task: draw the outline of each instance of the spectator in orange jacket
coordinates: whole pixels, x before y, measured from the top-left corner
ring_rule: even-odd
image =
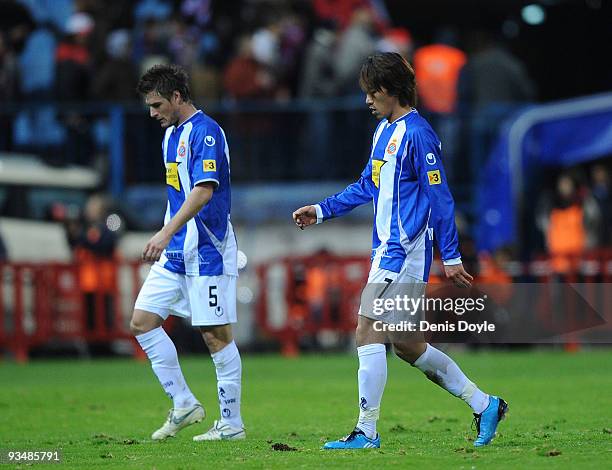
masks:
[[[554,206],[550,212],[546,230],[546,241],[553,271],[559,274],[568,274],[576,269],[578,260],[585,250],[586,244],[586,233],[584,223],[584,212],[583,205],[578,193],[575,181],[568,175],[561,175],[557,182],[557,198]]]
[[[79,286],[83,293],[86,313],[86,325],[88,330],[94,330],[96,326],[96,315],[102,304],[104,320],[107,329],[113,325],[114,307],[114,294],[117,280],[116,255],[117,236],[106,226],[107,206],[107,200],[101,195],[93,195],[87,201],[81,221],[69,221],[68,238],[73,249],[74,257],[79,269]]]
[[[453,41],[451,31],[444,31],[439,33],[435,43],[418,48],[414,54],[414,66],[421,105],[429,111],[441,114],[449,114],[455,110],[457,98],[457,89],[459,74],[466,61],[465,53],[452,45]]]

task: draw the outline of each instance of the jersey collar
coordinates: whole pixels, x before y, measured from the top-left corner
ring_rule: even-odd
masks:
[[[203,113],[202,112],[201,110],[196,110],[193,114],[188,117],[185,121],[175,128],[175,130],[177,130],[181,128],[187,123],[195,116],[199,113]]]
[[[387,127],[399,121],[407,116],[411,115],[409,114],[417,113],[417,111],[414,107],[412,110],[399,117],[392,122],[387,121]]]

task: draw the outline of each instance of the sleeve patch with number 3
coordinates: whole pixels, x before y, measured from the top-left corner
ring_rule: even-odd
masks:
[[[434,170],[432,171],[428,171],[427,173],[428,177],[429,185],[432,185],[441,184],[442,180],[441,179],[440,171],[438,170]]]
[[[216,171],[216,161],[211,159],[212,160],[203,160],[203,170],[206,172]]]

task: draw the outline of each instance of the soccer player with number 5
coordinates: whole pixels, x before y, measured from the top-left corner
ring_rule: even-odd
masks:
[[[386,341],[390,340],[398,356],[421,371],[432,381],[467,403],[473,410],[478,434],[473,444],[478,447],[489,444],[494,437],[499,421],[505,416],[508,406],[504,399],[484,393],[468,378],[450,357],[421,339],[402,342],[374,325],[382,318],[374,314],[371,303],[366,301],[368,288],[380,289],[372,297],[381,298],[399,285],[408,288],[411,296],[418,299],[424,294],[432,261],[434,234],[442,257],[446,276],[460,287],[469,287],[473,278],[463,268],[458,246],[458,237],[454,220],[454,202],[447,184],[441,157],[441,143],[431,127],[416,111],[416,85],[414,72],[410,64],[397,53],[381,53],[368,58],[360,71],[360,85],[366,96],[366,104],[374,115],[381,120],[374,134],[369,160],[359,180],[337,194],[329,197],[318,204],[302,207],[293,213],[294,222],[301,229],[345,214],[356,207],[369,202],[374,204],[373,248],[371,268],[361,301],[356,334],[358,357],[359,418],[353,431],[345,437],[325,444],[324,449],[360,449],[381,447],[376,427],[387,376]]]
[[[150,239],[141,254],[144,261],[154,263],[137,298],[130,326],[132,332],[150,360],[154,371],[167,395],[173,400],[173,406],[163,426],[152,434],[152,440],[162,440],[173,436],[184,427],[204,420],[205,411],[186,383],[179,364],[175,346],[161,326],[170,314],[182,317],[191,317],[192,325],[198,327],[211,354],[216,370],[218,396],[221,416],[208,432],[194,437],[194,441],[240,439],[246,436],[240,412],[241,378],[241,357],[233,339],[231,324],[236,322],[237,244],[230,218],[230,165],[228,144],[224,132],[216,122],[195,107],[191,101],[187,74],[177,66],[157,65],[147,71],[139,81],[138,91],[144,98],[152,117],[166,130],[162,144],[163,162],[165,166],[168,201],[163,228]]]

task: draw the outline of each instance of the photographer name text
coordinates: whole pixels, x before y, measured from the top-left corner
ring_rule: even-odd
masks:
[[[373,331],[382,332],[472,332],[477,333],[494,332],[496,328],[495,324],[488,321],[484,321],[480,323],[473,323],[463,320],[453,323],[447,321],[439,323],[429,322],[425,320],[417,321],[403,321],[396,323],[388,323],[378,320],[373,323]]]

